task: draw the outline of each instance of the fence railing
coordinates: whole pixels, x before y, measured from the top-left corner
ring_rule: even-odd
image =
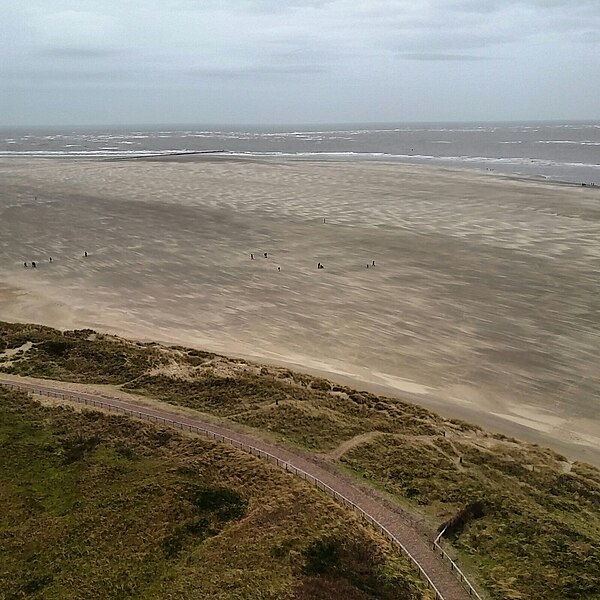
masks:
[[[405,554],[410,560],[421,577],[435,594],[435,600],[445,600],[445,598],[418,561],[404,545],[388,529],[360,507],[319,479],[287,462],[261,449],[207,429],[179,421],[157,416],[142,410],[134,410],[121,407],[106,401],[101,401],[83,393],[56,392],[30,384],[4,381],[0,381],[0,385],[32,392],[38,394],[65,400],[69,400],[111,411],[117,413],[184,430],[221,442],[229,444],[253,455],[262,458],[283,469],[309,482],[345,506],[350,508]],[[469,594],[480,600],[482,599],[455,563],[439,544],[440,535],[434,542],[434,550],[440,551],[441,556],[450,562],[452,569]]]
[[[433,550],[439,552],[441,557],[449,562],[452,571],[467,590],[470,596],[472,596],[478,600],[484,600],[467,578],[463,572],[456,563],[442,547],[440,543],[443,535],[447,528],[444,528],[435,539],[433,543]]]

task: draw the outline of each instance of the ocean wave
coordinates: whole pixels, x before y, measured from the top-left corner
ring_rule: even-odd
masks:
[[[325,151],[319,152],[314,151],[302,152],[265,151],[228,151],[221,153],[230,156],[255,157],[287,157],[291,158],[298,157],[304,158],[305,157],[389,157],[391,158],[404,156],[402,155],[397,155],[380,152],[359,152],[347,151],[329,152]]]
[[[214,151],[219,155],[249,157],[314,158],[318,159],[385,160],[412,162],[426,162],[480,165],[491,166],[497,165],[518,167],[522,166],[552,168],[581,168],[600,169],[600,164],[524,157],[495,157],[462,155],[454,156],[377,152],[341,151],[242,151]],[[130,150],[114,146],[107,146],[97,149],[76,149],[78,145],[70,144],[59,150],[0,150],[0,157],[29,157],[50,158],[54,157],[67,158],[117,158],[198,154],[198,151],[187,149],[160,149]],[[211,151],[203,151],[200,153],[210,155]]]
[[[507,165],[521,166],[525,165],[549,167],[575,167],[600,168],[600,164],[590,163],[557,161],[546,159],[515,157],[456,156],[443,156],[416,154],[395,154],[380,152],[355,152],[351,151],[339,152],[241,152],[231,151],[223,153],[228,155],[239,156],[267,157],[271,156],[284,157],[321,157],[325,158],[330,157],[375,158],[384,158],[402,160],[430,161],[474,164],[472,163]]]
[[[590,163],[574,162],[558,161],[547,159],[516,157],[498,157],[466,156],[440,157],[428,155],[403,155],[406,156],[422,159],[453,162],[495,164],[521,166],[525,165],[549,167],[573,167],[600,168],[600,164]]]
[[[596,146],[600,146],[600,141],[584,140],[580,141],[572,140],[539,140],[534,143],[545,144],[556,144],[563,145],[561,144],[573,145]]]
[[[72,151],[58,150],[38,150],[16,151],[6,151],[0,150],[0,157],[25,157],[48,158],[56,157],[65,158],[72,157],[83,158],[88,157],[92,158],[133,157],[156,156],[180,154],[194,154],[195,152],[176,150],[127,150],[115,148],[114,150],[108,149]]]

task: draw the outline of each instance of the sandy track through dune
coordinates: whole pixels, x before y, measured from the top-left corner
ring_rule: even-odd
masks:
[[[375,492],[365,493],[355,481],[339,472],[332,470],[331,466],[314,456],[278,446],[240,432],[167,407],[162,408],[142,402],[138,399],[109,396],[103,393],[82,392],[75,389],[60,386],[60,382],[35,383],[15,377],[0,380],[0,385],[8,386],[43,395],[54,394],[64,395],[64,399],[93,404],[100,403],[113,411],[121,410],[125,413],[136,413],[145,419],[152,418],[167,425],[174,421],[187,427],[195,427],[238,443],[242,449],[246,446],[263,451],[315,478],[357,506],[388,530],[409,553],[433,584],[442,600],[463,600],[470,596],[451,573],[448,565],[443,562],[432,549],[431,543],[399,508],[395,509]]]
[[[364,443],[369,442],[381,435],[381,432],[375,431],[372,431],[357,435],[350,439],[345,441],[332,451],[329,455],[331,459],[338,460],[345,454],[355,447]]]

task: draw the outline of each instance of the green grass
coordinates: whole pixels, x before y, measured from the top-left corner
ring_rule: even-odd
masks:
[[[74,381],[112,381],[122,384],[123,389],[234,421],[277,436],[281,441],[326,455],[358,435],[370,434],[349,444],[337,464],[418,513],[435,529],[471,502],[481,501],[485,508],[483,517],[468,521],[452,533],[451,542],[463,562],[492,599],[600,600],[600,470],[580,463],[571,464],[552,451],[490,433],[468,423],[444,419],[424,409],[397,399],[381,397],[280,368],[266,367],[182,347],[168,349],[155,345],[141,345],[105,336],[90,337],[90,331],[61,333],[47,328],[0,324],[0,337],[12,348],[30,340],[36,344],[30,352],[18,357],[9,368],[14,373],[43,374],[50,364],[64,379]],[[72,351],[48,359],[47,341],[73,340]],[[96,358],[87,361],[69,360],[77,354],[78,339]],[[318,596],[318,585],[308,576],[303,588]],[[84,452],[92,441],[75,443],[70,452]],[[180,370],[176,376],[160,366],[176,365]],[[115,361],[132,369],[112,372]],[[119,359],[107,359],[105,353],[114,351]]]
[[[122,599],[126,598],[311,599],[339,597],[386,600],[423,598],[423,586],[405,560],[349,513],[313,488],[269,465],[229,447],[116,416],[40,405],[23,394],[0,389],[0,596],[5,600],[21,598],[59,599],[70,598]]]
[[[431,515],[449,515],[470,502],[483,501],[484,515],[467,523],[451,535],[452,543],[479,575],[479,579],[493,598],[541,598],[551,600],[600,598],[600,488],[597,471],[588,466],[575,464],[570,473],[562,473],[558,457],[550,451],[532,448],[527,450],[499,441],[486,450],[463,444],[456,444],[457,452],[444,439],[421,441],[392,436],[382,436],[376,440],[354,448],[342,458],[344,464],[384,487],[386,491],[409,500]]]
[[[396,432],[408,432],[425,435],[436,431],[429,422],[436,418],[419,408],[389,398],[385,402],[373,395],[339,387],[337,393],[331,390],[331,383],[325,391],[322,380],[309,378],[283,379],[267,371],[260,375],[240,370],[234,376],[222,374],[208,366],[189,379],[179,379],[164,375],[144,375],[125,385],[124,389],[142,393],[172,404],[185,406],[278,434],[286,441],[312,450],[323,451],[332,450],[345,440],[372,430]]]
[[[6,349],[18,348],[27,342],[33,342],[33,347],[27,354],[26,359],[22,356],[12,359],[13,364],[0,369],[9,373],[78,382],[112,384],[124,383],[140,376],[155,364],[160,364],[160,354],[150,345],[129,343],[110,336],[97,335],[90,330],[69,331],[62,333],[48,327],[33,325],[19,325],[0,322],[0,352]]]

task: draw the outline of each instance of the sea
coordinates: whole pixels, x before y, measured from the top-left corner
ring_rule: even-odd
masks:
[[[0,128],[0,157],[19,156],[41,157],[112,158],[187,153],[206,153],[215,152],[238,156],[263,157],[282,157],[345,161],[362,160],[422,164],[452,168],[471,169],[581,185],[600,185],[600,121],[583,122],[445,123],[309,125],[259,127],[241,126],[136,126],[108,128]]]

